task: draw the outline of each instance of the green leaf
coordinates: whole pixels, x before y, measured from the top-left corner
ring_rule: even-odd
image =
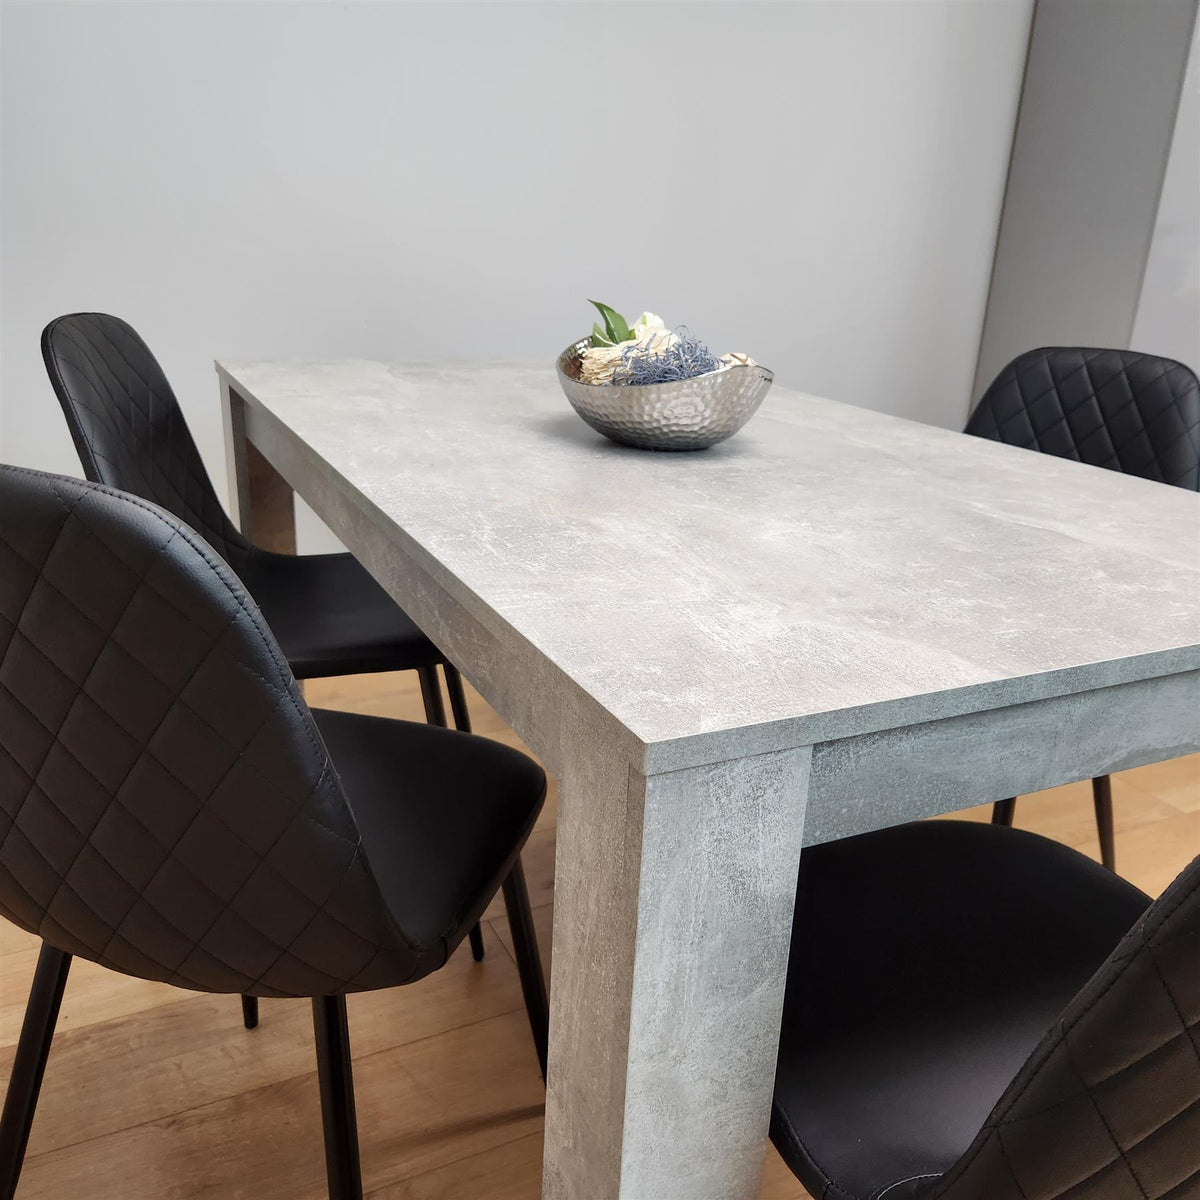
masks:
[[[598,324],[594,323],[591,338],[591,344],[593,347],[606,346],[610,346],[614,344],[609,337],[605,330],[602,330]]]
[[[594,300],[588,300],[600,313],[604,319],[607,332],[612,344],[616,344],[632,339],[633,336],[624,317],[609,306]]]

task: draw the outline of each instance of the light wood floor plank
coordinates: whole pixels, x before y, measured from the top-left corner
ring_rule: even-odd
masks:
[[[126,1200],[131,1194],[165,1200],[192,1200],[197,1197],[296,1200],[315,1200],[323,1194],[324,1168],[315,1070],[27,1160],[19,1194],[22,1200],[56,1200],[80,1193],[80,1182],[86,1178],[88,1200]],[[523,1011],[487,1019],[440,1035],[354,1059],[364,1183],[371,1191],[534,1132],[542,1120],[544,1097]],[[103,1101],[79,1096],[79,1103]]]
[[[260,1027],[250,1032],[243,1028],[238,997],[176,992],[178,1003],[137,1012],[132,1027],[128,1015],[56,1035],[44,1090],[31,1138],[30,1153],[43,1153],[310,1072],[315,1069],[310,1002],[303,1000],[262,1000]],[[357,1055],[368,1055],[430,1037],[498,1015],[524,1011],[518,978],[512,959],[488,927],[485,945],[491,958],[476,965],[464,946],[440,972],[410,987],[351,996],[348,1005],[353,1049]],[[8,1073],[12,1047],[0,1055],[0,1074]],[[80,1096],[96,1098],[97,1104],[80,1104]],[[122,1062],[122,1071],[113,1077],[112,1063]]]
[[[190,994],[167,985],[119,975],[87,960],[75,960],[72,965],[67,993],[60,1016],[58,1028],[65,1035],[73,1030],[161,1006],[176,1004]],[[32,935],[22,933],[27,943],[25,950],[11,952],[0,959],[0,1047],[11,1047],[17,1040],[40,945]]]
[[[1185,812],[1200,812],[1200,755],[1191,755],[1145,766],[1124,773],[1122,777],[1145,793],[1153,794],[1163,801]]]

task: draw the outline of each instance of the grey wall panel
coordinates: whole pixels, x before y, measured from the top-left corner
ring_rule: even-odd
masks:
[[[1200,371],[1200,23],[1195,30],[1152,240],[1131,342],[1132,348],[1173,357]]]
[[[1196,0],[1038,0],[1034,21],[974,389],[976,399],[1007,361],[1025,350],[1048,344],[1129,346],[1174,126],[1197,6]]]

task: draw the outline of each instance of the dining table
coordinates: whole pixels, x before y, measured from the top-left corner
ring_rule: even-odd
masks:
[[[547,361],[218,361],[231,489],[242,529],[264,545],[294,544],[292,495],[300,495],[559,780],[543,1191],[544,1200],[755,1200],[761,1185],[799,862],[805,847],[1200,750],[1200,495],[1180,489],[776,386],[742,432],[705,452],[646,452],[605,441],[572,412]],[[881,1004],[894,981],[878,979]]]

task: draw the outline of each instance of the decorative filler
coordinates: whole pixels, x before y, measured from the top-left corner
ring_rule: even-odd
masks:
[[[638,342],[622,347],[621,360],[612,377],[612,383],[634,386],[671,382],[691,378],[718,370],[721,363],[702,342],[692,336],[685,326],[679,326],[669,334],[652,342],[649,351],[642,351]]]
[[[718,358],[683,325],[669,329],[660,316],[645,311],[631,324],[612,306],[592,300],[604,324],[593,322],[591,335],[566,348],[557,363],[560,383],[572,406],[588,424],[616,442],[641,448],[663,450],[704,449],[731,436],[749,420],[769,388],[774,375],[743,353],[730,353]]]
[[[622,315],[606,304],[592,300],[604,321],[604,328],[594,322],[591,336],[582,356],[580,378],[585,383],[634,386],[677,381],[719,370],[724,362],[754,364],[746,355],[727,355],[720,360],[683,325],[669,331],[662,318],[646,311],[630,326]]]

